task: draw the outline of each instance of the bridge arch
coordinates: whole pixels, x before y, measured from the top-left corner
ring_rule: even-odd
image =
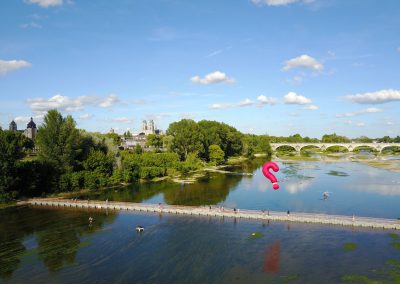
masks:
[[[274,148],[276,149],[273,150],[278,151],[280,150],[278,149],[285,150],[292,149],[292,151],[300,151],[297,149],[299,148],[295,146],[297,145],[285,144],[281,144],[283,145],[280,145]]]
[[[376,151],[378,151],[377,147],[373,145],[358,145],[354,147],[353,147],[351,151],[356,151],[360,149],[361,148],[366,148],[371,149],[375,152]]]
[[[311,145],[306,145],[300,146],[300,151],[299,149],[300,153],[302,151],[306,151],[308,149],[317,149],[321,150],[321,146],[314,144],[309,144]]]

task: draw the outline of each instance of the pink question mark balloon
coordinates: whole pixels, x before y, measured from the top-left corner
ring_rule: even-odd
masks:
[[[272,169],[274,172],[278,172],[279,171],[279,167],[276,163],[272,162],[267,162],[263,165],[262,170],[262,171],[265,177],[269,179],[271,181],[272,185],[275,190],[279,189],[279,186],[277,178],[268,170]]]

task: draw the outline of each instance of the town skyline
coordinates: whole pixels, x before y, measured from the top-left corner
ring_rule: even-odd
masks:
[[[2,43],[0,50],[0,85],[2,91],[0,109],[0,125],[5,130],[13,118],[19,126],[27,124],[32,116],[39,127],[44,114],[50,109],[57,109],[66,115],[72,115],[80,128],[95,132],[106,133],[112,128],[122,135],[123,131],[140,129],[142,119],[153,120],[160,129],[166,130],[169,124],[184,118],[219,121],[233,126],[243,133],[266,134],[277,136],[287,136],[299,133],[304,136],[317,137],[333,132],[352,138],[365,135],[369,137],[396,136],[400,134],[400,122],[397,117],[400,98],[399,64],[400,60],[400,20],[398,16],[400,5],[397,1],[367,1],[361,5],[356,1],[244,0],[235,3],[207,1],[195,4],[177,0],[145,2],[135,1],[98,2],[51,0],[6,0],[1,3],[0,16]]]

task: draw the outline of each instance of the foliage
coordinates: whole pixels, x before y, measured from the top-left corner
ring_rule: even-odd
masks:
[[[119,146],[121,143],[121,137],[116,133],[107,133],[105,136],[110,139],[112,139],[113,143],[115,146]]]
[[[0,202],[5,201],[11,200],[17,196],[18,183],[18,175],[16,169],[18,160],[24,156],[23,148],[24,144],[24,139],[20,133],[11,131],[6,131],[0,130]]]
[[[53,164],[56,170],[62,174],[72,172],[74,168],[76,157],[78,156],[79,138],[79,132],[76,128],[75,122],[71,116],[64,118],[62,116],[57,110],[50,110],[45,116],[43,125],[39,128],[37,136],[37,144],[40,150],[39,153],[39,158],[48,163]]]
[[[192,120],[188,119],[182,119],[181,121],[170,124],[166,134],[173,136],[172,145],[171,149],[179,155],[181,160],[186,160],[189,154],[195,153],[196,155],[200,152],[204,151],[204,147],[202,142],[204,138],[204,136],[200,128],[196,122]]]
[[[217,145],[213,144],[214,145],[210,145],[208,150],[210,162],[213,165],[219,165],[223,163],[225,159],[224,158],[224,153],[222,149]]]
[[[163,135],[149,134],[147,137],[147,138],[146,146],[155,147],[153,148],[159,149],[163,147]]]
[[[340,136],[335,133],[331,134],[326,134],[322,136],[322,142],[327,143],[349,143],[350,141],[350,139],[344,136]]]

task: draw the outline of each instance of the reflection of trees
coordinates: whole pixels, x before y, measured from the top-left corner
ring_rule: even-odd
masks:
[[[190,205],[194,206],[216,204],[220,202],[224,201],[229,193],[230,189],[234,188],[240,181],[244,176],[235,175],[215,174],[214,173],[207,176],[209,177],[197,183],[185,185],[182,189],[174,189],[168,190],[164,192],[164,198],[167,204],[176,205]]]
[[[4,279],[10,279],[12,274],[18,267],[21,260],[28,252],[23,244],[25,238],[37,233],[38,244],[37,251],[39,257],[50,271],[57,271],[61,269],[66,265],[72,264],[75,260],[76,255],[81,243],[81,237],[87,235],[94,233],[103,227],[105,223],[111,223],[117,214],[107,214],[101,211],[86,212],[68,209],[70,210],[18,208],[18,209],[7,210],[0,215],[0,277]],[[96,219],[92,226],[88,226],[88,216],[92,216]]]

